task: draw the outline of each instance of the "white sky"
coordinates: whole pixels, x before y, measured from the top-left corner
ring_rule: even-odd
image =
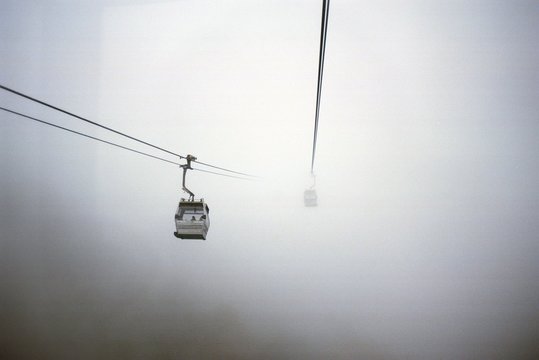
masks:
[[[27,330],[40,340],[27,346],[34,349],[57,340],[44,334],[51,318],[63,317],[70,325],[60,325],[51,332],[59,337],[70,335],[74,344],[91,337],[78,351],[111,357],[94,349],[120,338],[149,356],[158,356],[143,338],[164,336],[172,327],[171,351],[209,357],[228,349],[232,357],[353,358],[358,356],[392,358],[505,358],[532,354],[536,336],[528,329],[538,316],[537,266],[539,111],[538,3],[534,1],[331,1],[316,166],[319,208],[303,209],[302,192],[310,185],[309,172],[314,113],[321,4],[315,1],[4,1],[0,17],[0,83],[158,145],[216,165],[262,175],[263,181],[251,183],[198,173],[188,176],[190,188],[210,204],[212,223],[207,242],[182,242],[173,237],[173,213],[180,194],[180,169],[1,113],[0,122],[1,263],[7,279],[2,291],[9,294],[5,304],[24,303],[29,310],[10,319],[22,335]],[[0,105],[130,146],[130,142],[1,91]],[[106,324],[108,340],[93,336],[97,326],[92,317]],[[200,338],[185,335],[191,320],[200,325]],[[231,333],[229,338],[213,330],[216,325]]]

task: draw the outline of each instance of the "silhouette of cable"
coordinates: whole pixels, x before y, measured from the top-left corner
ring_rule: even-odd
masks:
[[[194,160],[195,163],[213,168],[229,172],[250,177],[257,178],[258,176],[253,175],[240,172],[234,171],[219,167],[209,164]]]
[[[104,143],[127,150],[136,153],[165,162],[177,165],[181,165],[179,163],[168,160],[140,151],[121,145],[86,134],[70,129],[42,120],[36,118],[25,114],[23,114],[0,106],[0,110],[14,114],[37,122],[60,129],[69,132],[88,138]]]
[[[318,129],[319,116],[322,85],[326,43],[327,29],[329,9],[329,4],[330,0],[323,0],[320,41],[319,62],[317,92],[315,115],[314,133],[313,138],[313,143],[311,165],[311,173],[315,172],[314,171],[314,166],[316,150]]]
[[[107,144],[126,150],[142,155],[158,160],[179,166],[182,164],[172,161],[156,156],[137,150],[112,142],[105,140],[86,134],[42,120],[19,112],[5,108],[0,106],[0,110],[22,117],[59,129],[78,135]],[[242,177],[219,173],[211,171],[201,169],[193,168],[192,170],[228,177],[244,180],[251,181],[255,181],[252,179]]]
[[[179,157],[181,159],[185,159],[186,157],[180,154],[171,151],[150,143],[124,133],[106,126],[73,113],[28,95],[21,92],[0,84],[0,89],[7,91],[42,105],[63,113],[112,132],[146,145],[165,152],[172,155]],[[201,162],[196,162],[201,165],[210,167],[218,169],[232,173],[240,174],[245,176],[256,177],[256,176],[220,167],[215,166],[210,164]]]
[[[249,181],[257,181],[254,179],[242,177],[226,174],[219,173],[211,171],[196,168],[192,168],[192,170],[208,173],[222,176],[239,179]]]
[[[0,84],[0,88],[40,104],[58,111],[76,118],[107,130],[123,136],[138,142],[165,152],[179,157],[181,159],[186,157],[181,155],[144,141],[119,131],[106,126],[73,113],[55,106],[22,93],[12,89]]]

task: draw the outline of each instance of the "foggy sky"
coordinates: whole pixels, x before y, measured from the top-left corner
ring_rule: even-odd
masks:
[[[19,1],[3,1],[0,13],[0,83],[175,152],[197,155],[200,161],[260,175],[261,181],[251,182],[194,172],[187,175],[190,189],[209,203],[211,224],[206,242],[176,240],[173,217],[181,192],[181,169],[0,112],[0,352],[1,358],[364,359],[523,359],[539,357],[539,307],[539,171],[539,4],[535,1],[331,1],[317,153],[315,167],[319,207],[303,208],[302,191],[312,185],[309,174],[316,89],[321,1]],[[1,106],[163,157],[160,153],[1,91]]]

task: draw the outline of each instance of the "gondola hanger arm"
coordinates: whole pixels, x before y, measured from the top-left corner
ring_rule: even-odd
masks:
[[[191,161],[196,161],[197,158],[195,156],[188,154],[185,158],[187,162],[186,164],[180,165],[180,166],[183,170],[182,186],[182,190],[188,193],[189,195],[189,201],[194,201],[194,193],[189,190],[186,186],[186,176],[187,170],[192,170],[191,163]]]

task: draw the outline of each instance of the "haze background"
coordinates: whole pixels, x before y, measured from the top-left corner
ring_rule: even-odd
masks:
[[[255,358],[478,359],[537,358],[539,334],[539,228],[538,155],[539,145],[539,3],[535,1],[331,1],[316,166],[319,207],[303,208],[302,193],[311,183],[309,172],[317,75],[321,1],[55,1],[3,0],[0,13],[0,83],[168,149],[196,155],[201,161],[264,176],[261,182],[248,182],[193,172],[187,178],[191,189],[209,203],[212,222],[207,242],[180,241],[173,236],[173,217],[180,191],[180,169],[4,113],[0,114],[0,354],[2,358]],[[0,105],[158,155],[163,155],[2,91]]]

